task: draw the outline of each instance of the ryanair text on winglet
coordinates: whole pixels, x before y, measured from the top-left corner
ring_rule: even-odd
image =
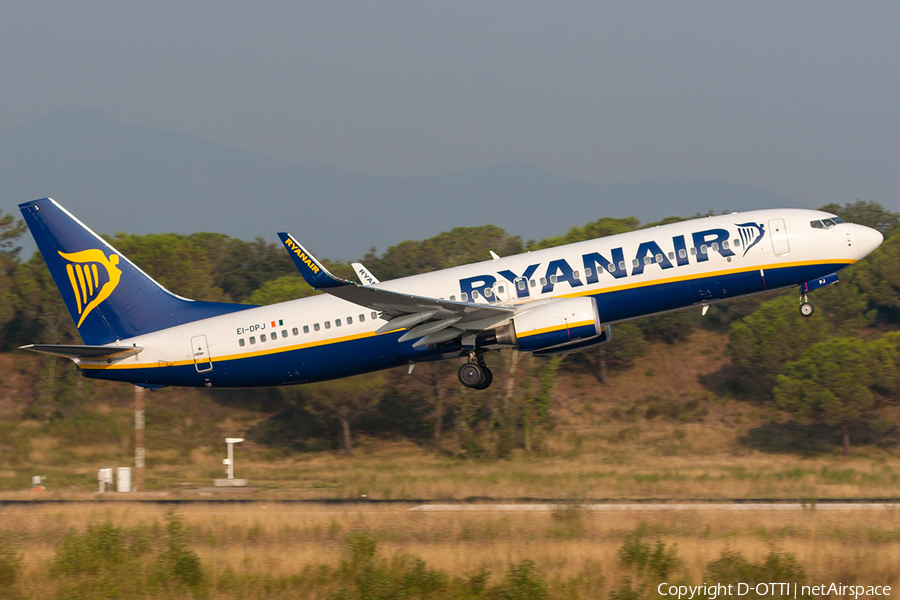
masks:
[[[314,274],[319,274],[320,269],[292,239],[288,238],[284,242],[296,256],[311,269]]]

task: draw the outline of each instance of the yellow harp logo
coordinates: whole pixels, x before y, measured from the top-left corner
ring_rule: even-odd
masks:
[[[69,262],[65,267],[75,296],[80,318],[77,325],[80,329],[83,322],[90,312],[110,296],[119,283],[122,271],[116,266],[119,262],[119,256],[113,253],[107,258],[100,249],[91,249],[73,253],[67,253],[59,252],[59,255]],[[101,283],[101,276],[97,265],[105,269],[105,282]]]

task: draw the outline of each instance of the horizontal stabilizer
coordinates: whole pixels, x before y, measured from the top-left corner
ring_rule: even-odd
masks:
[[[120,360],[140,353],[144,347],[132,346],[107,346],[73,345],[35,344],[21,346],[20,349],[72,359],[97,360]]]

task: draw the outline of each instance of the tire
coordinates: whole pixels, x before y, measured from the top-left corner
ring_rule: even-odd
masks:
[[[814,311],[814,307],[810,302],[801,303],[799,310],[801,315],[805,317],[809,317],[813,315]]]
[[[466,363],[461,366],[458,372],[458,377],[461,384],[467,387],[474,388],[483,383],[486,377],[484,368],[475,363]]]
[[[484,372],[484,380],[480,384],[473,386],[473,389],[479,390],[483,390],[488,388],[492,384],[493,378],[492,371],[486,366],[482,368]]]

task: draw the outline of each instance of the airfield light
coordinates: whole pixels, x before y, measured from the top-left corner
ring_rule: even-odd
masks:
[[[226,464],[227,479],[231,480],[234,479],[234,467],[233,450],[234,444],[240,443],[244,441],[244,438],[226,438],[227,450],[228,457],[222,461],[225,466]]]

